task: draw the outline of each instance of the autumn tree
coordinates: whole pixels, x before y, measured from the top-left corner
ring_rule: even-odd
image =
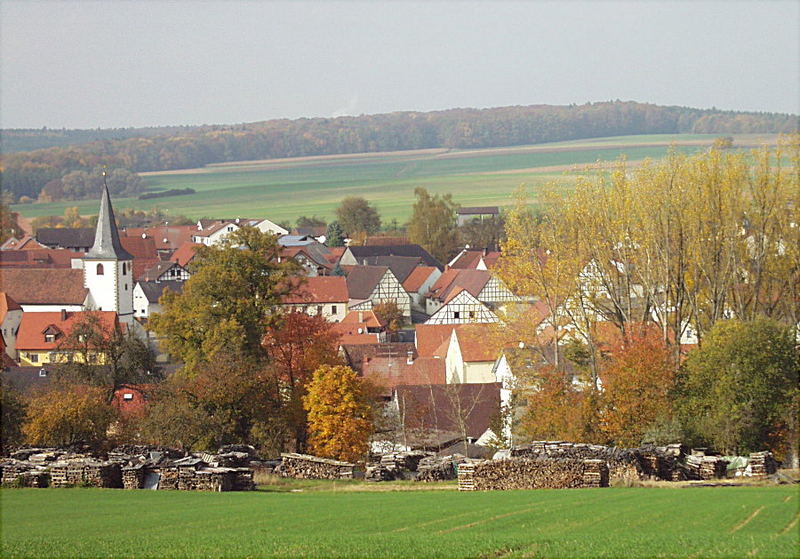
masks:
[[[11,211],[8,197],[4,195],[0,201],[0,243],[4,242],[11,237],[20,237],[23,232],[18,222],[19,214]]]
[[[2,423],[2,437],[0,440],[0,453],[3,453],[10,445],[14,445],[20,443],[22,439],[22,426],[25,420],[27,407],[19,392],[15,389],[7,382],[3,382],[0,386],[0,416]]]
[[[353,370],[344,366],[322,366],[316,370],[308,387],[308,393],[303,399],[304,407],[308,415],[309,440],[311,452],[319,456],[354,462],[363,460],[368,450],[368,442],[373,430],[372,408],[361,385],[361,381]]]
[[[58,345],[58,351],[62,356],[56,375],[57,381],[75,384],[89,384],[106,390],[106,399],[110,402],[115,391],[125,384],[148,383],[161,380],[161,369],[156,360],[155,355],[146,342],[140,338],[130,330],[124,332],[119,324],[108,324],[103,322],[99,313],[85,312],[78,318],[68,334]]]
[[[275,236],[249,227],[244,227],[230,234],[220,246],[200,246],[192,263],[192,277],[186,281],[180,294],[167,290],[160,300],[164,311],[153,316],[150,321],[151,329],[163,338],[167,351],[184,363],[187,371],[191,372],[222,349],[257,361],[266,357],[261,343],[265,330],[276,323],[279,306],[284,295],[290,292],[298,267],[291,260],[278,263],[280,249]]]
[[[22,428],[27,444],[43,446],[69,446],[79,444],[86,444],[96,447],[100,445],[106,440],[108,428],[116,418],[115,411],[107,401],[105,391],[96,387],[75,385],[59,392],[57,398],[51,393],[44,393],[30,400],[28,411],[28,420]]]
[[[457,225],[457,216],[456,212],[459,206],[452,200],[452,196],[448,194],[442,196],[436,195],[432,196],[425,188],[417,187],[414,192],[416,199],[412,209],[412,214],[408,227],[408,233],[410,241],[423,247],[441,262],[448,262],[457,252],[460,242]]]
[[[610,356],[601,368],[602,391],[601,396],[601,427],[608,440],[618,446],[635,447],[642,443],[644,435],[652,425],[665,421],[672,415],[675,384],[675,369],[670,350],[656,331],[631,332],[611,352]]]
[[[307,419],[302,400],[314,372],[323,365],[336,365],[340,363],[338,351],[338,335],[331,328],[331,324],[321,315],[310,316],[299,312],[285,313],[273,326],[268,327],[262,338],[262,346],[269,359],[269,369],[280,387],[281,401],[281,411],[294,437],[296,446],[300,450],[304,449],[307,441]]]
[[[500,245],[505,239],[505,218],[501,215],[493,216],[481,219],[475,218],[465,223],[459,227],[460,240],[463,244],[468,245],[473,249],[478,249],[499,250]]]
[[[681,381],[681,395],[680,410],[684,423],[695,437],[710,444],[716,449],[733,454],[775,447],[792,462],[797,462],[798,426],[798,384],[800,372],[800,363],[792,329],[770,320],[761,319],[753,322],[720,321],[712,328],[701,347],[688,355]]]
[[[343,199],[340,205],[336,210],[336,214],[340,225],[348,236],[352,237],[358,233],[374,234],[380,229],[381,221],[379,213],[365,198],[351,196]]]
[[[405,321],[405,318],[401,309],[400,309],[395,301],[387,301],[375,305],[372,310],[381,322],[385,323],[387,332],[391,336],[397,333],[402,327]]]
[[[147,417],[143,423],[143,433],[146,439],[160,444],[173,445],[196,450],[213,450],[224,444],[252,444],[272,454],[277,453],[288,432],[287,425],[281,413],[281,400],[280,389],[274,375],[257,363],[244,357],[232,358],[226,354],[218,354],[208,363],[204,363],[191,376],[179,373],[153,389],[152,401],[148,403]],[[275,430],[277,425],[277,436],[268,440],[264,434]]]

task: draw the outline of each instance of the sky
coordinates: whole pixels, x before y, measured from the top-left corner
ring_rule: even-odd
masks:
[[[68,2],[1,0],[0,5],[0,126],[4,128],[95,128],[189,124],[229,124],[271,119],[369,114],[408,110],[424,111],[461,107],[583,103],[616,99],[705,108],[800,113],[800,1],[577,1],[482,2],[338,1],[298,2],[126,1]]]

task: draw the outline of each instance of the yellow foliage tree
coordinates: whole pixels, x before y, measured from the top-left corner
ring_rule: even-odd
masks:
[[[307,394],[303,399],[308,416],[309,440],[310,451],[316,455],[324,457],[355,462],[363,459],[368,450],[368,442],[373,430],[373,420],[372,409],[361,381],[350,367],[323,365],[314,372],[313,379],[309,385]]]
[[[29,421],[22,427],[26,442],[32,445],[53,446],[68,446],[81,443],[97,445],[106,439],[107,430],[115,418],[115,411],[107,402],[105,392],[100,388],[77,385],[58,392],[57,397],[52,393],[46,393],[32,399],[29,403],[28,414]]]

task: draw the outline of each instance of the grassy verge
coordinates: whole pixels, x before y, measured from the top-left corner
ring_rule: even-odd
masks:
[[[627,488],[460,493],[455,491],[340,492],[331,490],[292,492],[209,493],[133,491],[92,489],[48,490],[1,490],[3,557],[679,557],[796,557],[798,546],[798,492],[795,486],[663,489]]]

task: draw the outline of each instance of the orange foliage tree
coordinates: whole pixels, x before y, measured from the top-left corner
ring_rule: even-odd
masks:
[[[32,399],[28,407],[28,422],[22,427],[26,442],[32,445],[53,446],[68,446],[81,443],[97,446],[105,441],[108,429],[116,417],[115,411],[108,403],[102,388],[76,385],[59,392],[46,392]]]
[[[538,369],[533,378],[526,382],[529,386],[520,391],[527,404],[525,413],[520,420],[519,431],[525,440],[551,440],[558,439],[576,441],[587,441],[587,399],[584,393],[572,384],[572,376],[557,370],[551,366],[545,366]]]
[[[315,370],[324,365],[338,365],[341,361],[338,352],[338,334],[331,330],[331,325],[322,315],[312,316],[298,312],[286,313],[276,326],[268,328],[262,340],[262,346],[268,355],[271,369],[279,384],[283,398],[282,408],[286,419],[294,434],[297,450],[303,450],[307,439],[306,416],[302,401],[306,388]]]
[[[600,415],[601,429],[610,442],[622,446],[639,446],[646,430],[656,422],[668,418],[672,411],[671,392],[675,389],[676,378],[673,355],[657,331],[629,335],[612,350],[610,357],[601,367],[600,374],[603,390],[600,397],[602,410]]]
[[[308,425],[310,433],[310,449],[315,455],[336,459],[355,462],[363,459],[368,450],[369,438],[373,430],[373,419],[372,408],[362,383],[353,370],[344,366],[322,366],[315,371],[306,395],[303,399],[305,409],[308,414]]]

